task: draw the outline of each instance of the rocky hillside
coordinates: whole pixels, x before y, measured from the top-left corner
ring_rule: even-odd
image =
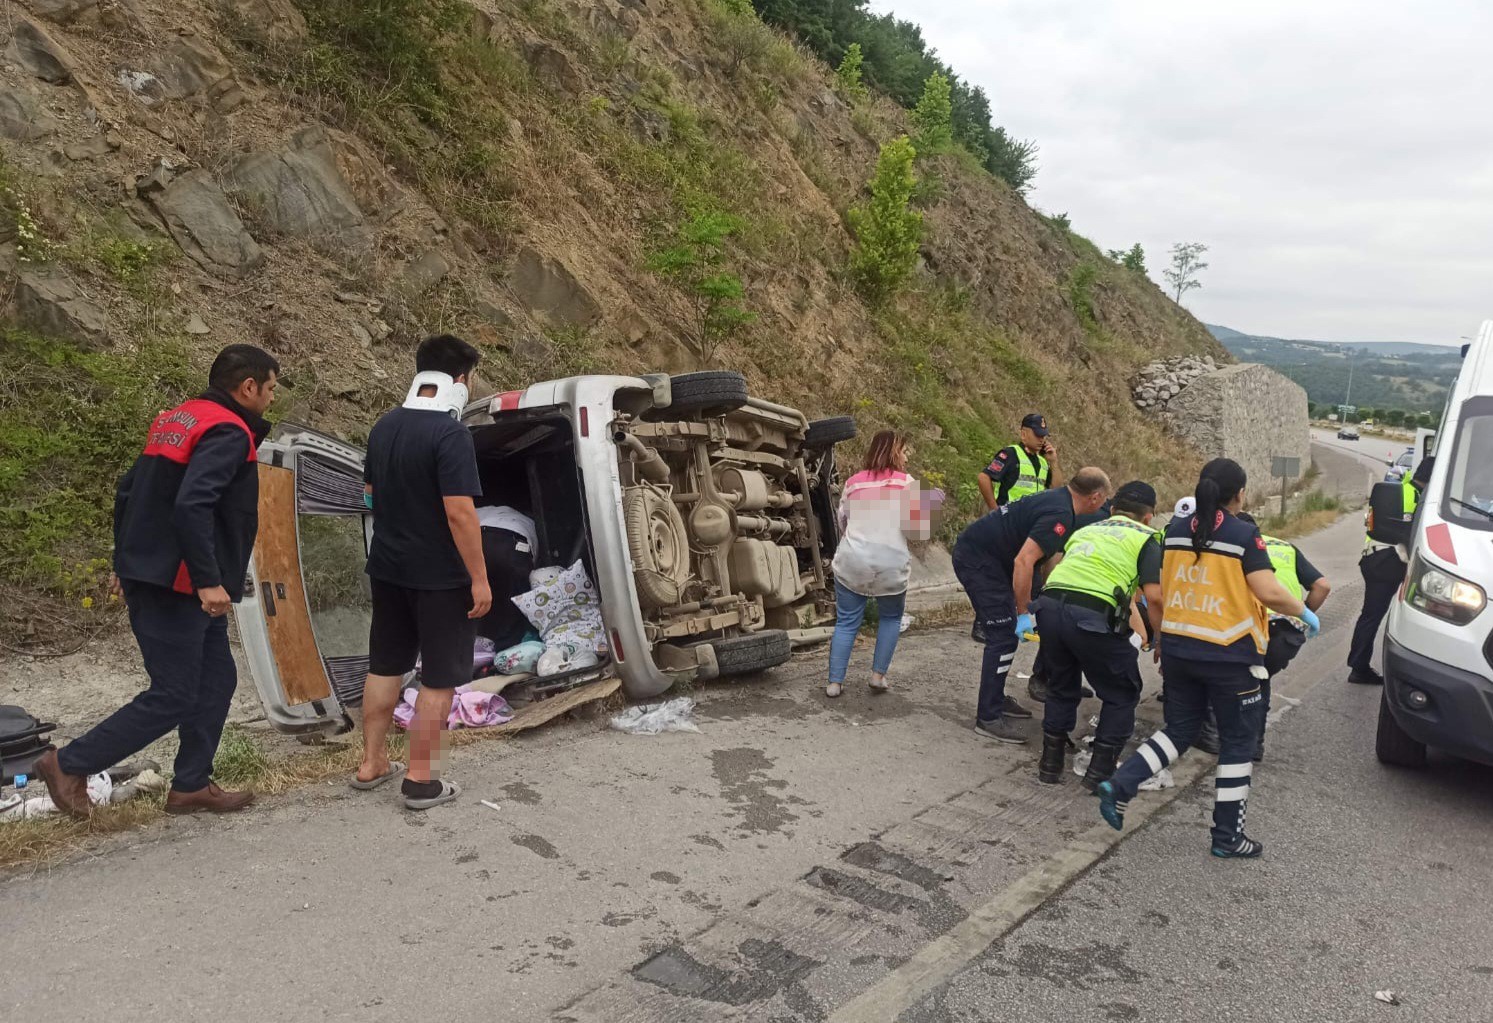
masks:
[[[867,429],[891,422],[915,433],[917,462],[974,508],[973,474],[1032,408],[1047,413],[1068,465],[1091,461],[1173,487],[1195,469],[1196,456],[1133,407],[1128,381],[1155,358],[1224,353],[1206,330],[1143,277],[1118,267],[1058,218],[1046,218],[956,150],[917,163],[926,232],[917,280],[882,308],[867,307],[849,284],[847,210],[861,200],[881,143],[907,132],[904,111],[885,100],[845,95],[828,69],[733,5],[707,0],[161,0],[6,0],[0,40],[0,295],[6,326],[0,353],[0,580],[54,593],[89,594],[107,544],[108,487],[133,454],[146,418],[194,383],[217,346],[246,339],[274,349],[288,369],[279,413],[355,439],[402,393],[417,338],[439,328],[466,333],[485,349],[484,382],[502,390],[581,370],[685,370],[708,364],[742,369],[761,393],[820,415],[854,412]],[[655,270],[687,221],[719,213],[732,225],[717,265],[741,278],[750,322],[717,344],[702,344],[697,304],[677,279]]]

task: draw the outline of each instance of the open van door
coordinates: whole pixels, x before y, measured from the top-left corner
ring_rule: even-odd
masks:
[[[372,523],[363,502],[363,451],[301,426],[282,424],[258,449],[259,527],[242,602],[235,607],[235,619],[255,685],[270,724],[279,731],[298,734],[347,732],[353,726],[345,708],[360,703],[368,666],[367,643],[371,599],[365,568]]]

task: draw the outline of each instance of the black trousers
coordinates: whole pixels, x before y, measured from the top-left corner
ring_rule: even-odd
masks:
[[[236,667],[228,645],[226,616],[214,618],[202,611],[200,599],[154,585],[124,579],[125,601],[151,686],[98,725],[59,751],[59,765],[67,774],[87,776],[105,770],[135,754],[175,728],[180,741],[171,788],[181,792],[199,791],[208,783],[237,680]]]
[[[1015,631],[1015,599],[1008,570],[997,561],[981,551],[957,544],[952,559],[956,575],[971,601],[977,623],[983,627],[984,647],[977,705],[977,720],[991,722],[1003,718],[1006,680],[1019,644]]]
[[[1113,633],[1104,614],[1092,609],[1061,602],[1051,590],[1035,606],[1048,675],[1048,696],[1044,709],[1043,731],[1054,734],[1069,734],[1076,725],[1082,690],[1082,679],[1086,677],[1102,703],[1095,743],[1121,747],[1131,736],[1135,722],[1135,710],[1143,687],[1137,652],[1126,637]]]
[[[520,642],[530,627],[528,620],[511,599],[530,590],[529,575],[532,568],[532,552],[518,548],[529,546],[524,536],[503,529],[486,527],[481,530],[484,556],[493,599],[491,611],[478,623],[477,635],[493,640],[500,651]]]
[[[1166,686],[1165,727],[1146,740],[1118,770],[1112,781],[1123,802],[1134,797],[1142,781],[1176,761],[1196,739],[1210,706],[1216,718],[1220,737],[1220,751],[1215,772],[1215,801],[1212,836],[1216,843],[1233,844],[1243,832],[1253,767],[1252,762],[1265,721],[1264,670],[1254,672],[1249,665],[1231,662],[1200,661],[1168,655],[1163,645],[1162,668]]]
[[[1360,559],[1359,568],[1365,584],[1364,602],[1352,634],[1347,662],[1349,669],[1365,673],[1371,670],[1371,662],[1379,629],[1405,577],[1406,567],[1394,549],[1386,548],[1366,555]]]

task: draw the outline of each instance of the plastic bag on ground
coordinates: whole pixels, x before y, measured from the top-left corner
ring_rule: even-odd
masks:
[[[668,731],[700,732],[699,728],[690,720],[696,703],[690,698],[680,697],[661,704],[641,705],[631,707],[611,719],[610,728],[636,735],[653,735]]]

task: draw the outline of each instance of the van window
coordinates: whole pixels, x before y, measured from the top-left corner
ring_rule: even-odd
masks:
[[[1464,404],[1459,417],[1443,511],[1445,517],[1471,528],[1493,531],[1493,459],[1487,455],[1493,448],[1493,396],[1480,396],[1469,400]]]

